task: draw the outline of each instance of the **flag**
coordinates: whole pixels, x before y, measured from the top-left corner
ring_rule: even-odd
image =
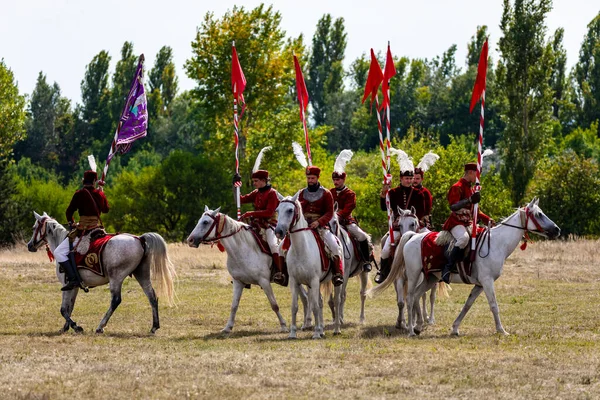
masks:
[[[389,44],[388,45],[387,54],[385,67],[383,75],[383,82],[382,87],[383,97],[383,101],[380,109],[385,109],[383,108],[389,107],[390,102],[389,91],[389,82],[392,77],[396,75],[396,71],[394,63]]]
[[[231,74],[232,90],[239,98],[239,102],[241,105],[241,114],[243,114],[245,110],[245,102],[243,94],[246,86],[246,79],[240,64],[235,46],[235,44],[232,44],[232,65]]]
[[[142,54],[139,59],[137,69],[119,121],[120,126],[113,144],[116,150],[110,155],[110,159],[117,152],[123,154],[128,152],[131,148],[133,142],[147,135],[148,120],[147,103],[144,86],[143,71],[144,56]]]
[[[473,90],[470,106],[470,112],[472,112],[476,104],[480,99],[486,87],[486,78],[488,59],[488,43],[487,38],[483,45],[478,65],[478,70],[476,79]]]
[[[305,113],[308,105],[309,99],[308,93],[299,62],[296,55],[294,54],[295,77],[296,79],[296,87],[298,99],[302,111]]]
[[[371,62],[366,84],[363,98],[362,101],[363,104],[369,95],[371,95],[371,106],[375,99],[380,85],[383,79],[383,73],[379,64],[375,56],[373,49],[371,49]]]

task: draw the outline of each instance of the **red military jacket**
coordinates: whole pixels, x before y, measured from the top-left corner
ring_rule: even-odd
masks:
[[[330,189],[333,199],[334,203],[338,203],[338,208],[337,212],[340,224],[345,226],[350,224],[357,223],[352,215],[352,211],[356,208],[356,196],[355,192],[350,189],[345,185],[340,191],[335,188]]]
[[[255,219],[257,225],[262,228],[266,228],[270,225],[275,226],[277,222],[275,215],[276,210],[279,204],[279,200],[275,189],[274,189],[269,185],[261,189],[257,189],[246,195],[241,196],[240,200],[242,204],[253,203],[255,211],[247,213],[253,218]]]
[[[432,207],[433,197],[431,193],[428,189],[421,185],[417,186],[415,186],[415,189],[418,189],[421,193],[424,199],[424,215],[426,216],[431,215]]]
[[[316,192],[311,192],[306,188],[302,190],[299,196],[299,200],[302,206],[302,210],[305,218],[309,224],[316,220],[318,220],[320,227],[327,227],[329,222],[333,217],[334,210],[333,201],[333,197],[330,191],[321,186],[320,185]]]
[[[75,192],[66,211],[66,217],[68,222],[74,222],[73,216],[76,210],[78,211],[80,216],[100,217],[100,213],[105,213],[109,212],[109,207],[107,199],[104,192],[89,186],[85,186],[85,187]]]
[[[460,225],[469,226],[473,221],[472,217],[473,209],[473,205],[469,204],[468,208],[463,208],[455,212],[453,211],[442,227],[443,230],[450,230],[454,227]],[[474,192],[470,182],[463,178],[462,178],[451,187],[447,195],[449,205],[452,205],[462,200],[470,197]],[[490,217],[478,210],[478,220],[481,220],[485,224],[489,223]]]
[[[425,202],[424,197],[420,190],[413,187],[405,187],[400,185],[400,186],[389,190],[390,206],[394,215],[394,220],[399,217],[398,211],[398,207],[405,210],[414,207],[418,218],[420,221],[425,215]],[[385,199],[380,197],[380,206],[382,210],[387,211]]]

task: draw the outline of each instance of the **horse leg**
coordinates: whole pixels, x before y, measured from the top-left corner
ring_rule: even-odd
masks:
[[[475,285],[472,289],[468,298],[460,313],[454,322],[452,326],[452,330],[451,335],[455,336],[459,336],[459,326],[467,313],[477,298],[481,293],[483,291],[483,287]]]
[[[368,278],[369,272],[364,272],[364,271],[360,273],[360,284],[361,282],[360,292],[361,306],[359,322],[361,324],[365,324],[366,321],[364,309],[365,309],[366,294],[368,282]]]
[[[301,285],[297,284],[294,278],[291,275],[289,278],[289,285],[291,292],[292,297],[291,308],[291,319],[290,332],[288,338],[291,339],[297,339],[297,324],[296,326],[298,307],[298,292],[302,290]],[[307,307],[306,302],[304,307],[305,311],[305,317],[306,319]],[[310,307],[308,307],[308,312],[310,312]]]
[[[426,293],[421,297],[422,303],[422,310],[423,318],[426,319],[428,318],[427,308],[426,305],[427,295]]]
[[[404,312],[405,302],[403,288],[404,282],[404,278],[398,278],[394,284],[397,295],[398,315],[397,321],[395,327],[403,332],[407,332],[407,326],[406,322],[404,318]]]
[[[74,308],[75,301],[79,290],[79,288],[75,288],[74,290],[62,292],[62,302],[60,310],[61,314],[66,321],[62,329],[62,332],[67,332],[71,328],[78,333],[83,333],[83,328],[77,325],[76,322],[71,319],[71,315]]]
[[[428,324],[431,325],[435,324],[434,310],[434,306],[436,301],[437,289],[439,285],[437,281],[433,286],[430,293],[430,312],[428,320]],[[427,318],[425,312],[424,314],[424,318]]]
[[[424,324],[424,320],[422,310],[419,303],[419,299],[425,297],[428,290],[430,290],[434,283],[428,283],[427,281],[423,281],[416,289],[415,294],[416,303],[414,305],[414,309],[411,311],[409,308],[409,312],[416,315],[416,324],[414,330],[417,335],[423,331]]]
[[[245,284],[239,280],[233,279],[233,296],[230,315],[226,325],[221,331],[222,333],[226,334],[230,333],[234,325],[236,313],[238,309],[241,297]]]
[[[347,290],[347,285],[349,278],[350,277],[344,278],[344,282],[341,286],[340,291],[340,301],[338,309],[339,319],[340,324],[344,324],[344,311],[346,298]],[[335,315],[334,317],[334,321],[336,319]]]
[[[311,310],[310,306],[307,292],[302,285],[298,285],[298,294],[303,304],[304,316],[303,326],[302,324],[301,330],[306,330],[312,328],[312,319]]]
[[[322,299],[320,295],[320,290],[319,279],[317,278],[311,281],[308,292],[308,301],[313,312],[315,323],[312,339],[321,339],[321,332],[323,332],[323,303]]]
[[[266,295],[268,299],[272,309],[276,314],[280,324],[281,329],[279,330],[282,332],[289,332],[288,327],[287,329],[286,323],[280,312],[279,307],[276,301],[273,290],[271,286],[270,282],[265,279],[260,281],[259,284],[262,288]]]
[[[499,309],[495,293],[494,281],[491,279],[482,282],[483,289],[488,300],[489,305],[494,317],[496,328],[496,332],[503,335],[510,335],[502,326],[499,314]]]
[[[334,298],[335,303],[339,311],[343,306],[343,298],[345,293],[342,287],[338,286],[339,287],[334,287]],[[341,310],[337,314],[337,318],[334,319],[334,330],[333,335],[337,335],[341,334],[342,314]]]
[[[152,317],[153,321],[151,331],[151,333],[155,333],[160,327],[159,320],[158,299],[154,290],[151,283],[150,274],[149,264],[143,263],[134,270],[133,274],[143,290],[148,299],[152,309]]]
[[[119,280],[110,281],[109,287],[111,294],[111,303],[105,315],[96,329],[96,333],[103,333],[104,329],[108,322],[110,318],[121,302],[121,292],[123,279]]]
[[[336,318],[336,313],[334,301],[333,294],[334,293],[330,294],[328,301],[328,304],[332,314],[332,320],[335,320]]]

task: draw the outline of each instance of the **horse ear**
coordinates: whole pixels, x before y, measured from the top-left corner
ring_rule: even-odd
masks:
[[[282,194],[277,191],[276,190],[276,194],[279,201],[281,201],[285,198],[284,197]]]
[[[295,203],[298,199],[300,192],[299,190],[292,198],[291,201]]]
[[[535,205],[538,206],[539,204],[539,197],[536,197],[535,200]]]
[[[47,213],[44,211],[42,216],[45,217],[49,217]]]
[[[534,197],[527,206],[528,208],[532,208],[535,204],[536,198]]]
[[[204,212],[206,212],[210,211],[210,210],[206,204],[205,207]]]
[[[213,215],[215,215],[219,213],[220,212],[220,208],[222,207],[218,207],[217,209],[213,211]]]
[[[41,219],[42,217],[35,211],[33,211],[34,216],[36,219],[37,220]]]
[[[411,206],[411,213],[414,215],[418,214],[416,212],[416,210],[414,206]]]

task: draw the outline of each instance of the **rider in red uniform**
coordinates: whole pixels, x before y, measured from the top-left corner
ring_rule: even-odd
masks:
[[[422,219],[420,219],[420,226],[431,230],[431,215],[432,209],[433,197],[430,191],[422,185],[424,174],[423,169],[417,167],[414,172],[413,185],[414,188],[420,191],[424,201],[424,208],[423,213],[424,215]]]

